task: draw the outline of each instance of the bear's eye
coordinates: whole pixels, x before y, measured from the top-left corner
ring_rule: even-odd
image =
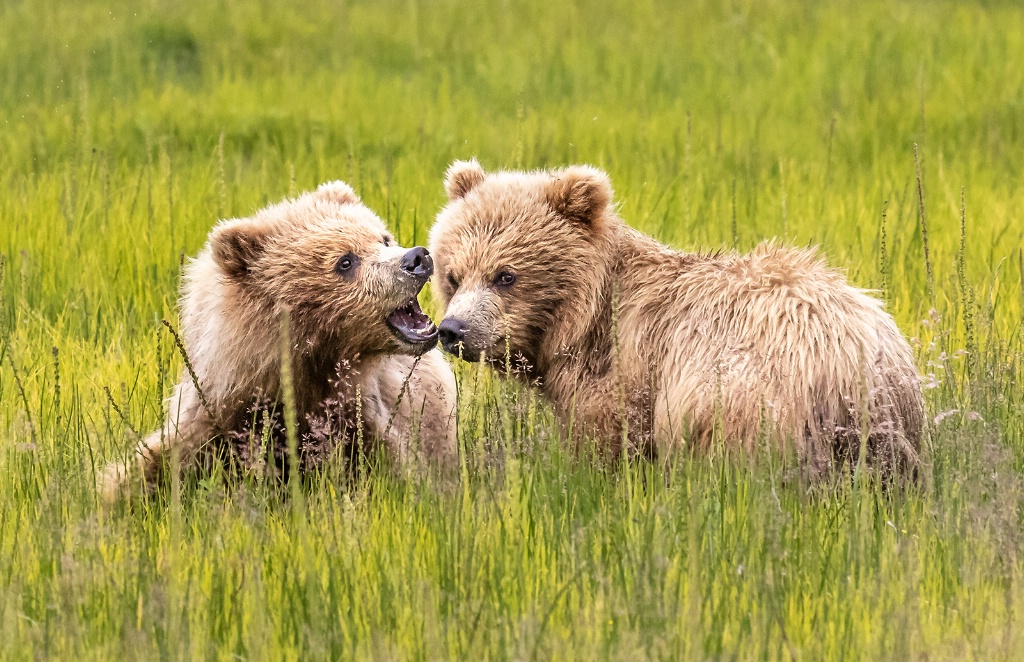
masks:
[[[516,279],[516,274],[506,270],[503,270],[496,275],[494,281],[495,285],[503,287],[509,287],[515,283]]]
[[[383,245],[386,247],[390,247],[391,243],[391,238],[387,236],[383,236],[382,239]]]
[[[359,263],[358,257],[352,253],[349,253],[339,258],[335,265],[334,270],[336,274],[347,277],[352,276]]]
[[[449,284],[453,291],[458,291],[460,284],[457,278],[450,272],[447,277],[448,284]]]

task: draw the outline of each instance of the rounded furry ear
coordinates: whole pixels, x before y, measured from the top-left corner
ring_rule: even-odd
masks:
[[[210,239],[211,250],[215,261],[229,277],[240,280],[248,275],[251,265],[262,253],[270,235],[269,228],[247,220],[222,222],[212,233]]]
[[[318,197],[330,200],[338,204],[350,204],[359,203],[360,199],[352,187],[343,181],[336,180],[323,183],[317,188],[316,193]]]
[[[467,161],[456,161],[451,164],[446,172],[445,187],[449,200],[454,201],[463,197],[482,182],[485,177],[484,171],[475,158]]]
[[[572,221],[585,225],[592,226],[598,215],[606,209],[612,200],[612,189],[609,177],[605,172],[590,166],[578,165],[568,167],[553,173],[553,178],[548,187],[547,196],[549,204],[556,213]]]

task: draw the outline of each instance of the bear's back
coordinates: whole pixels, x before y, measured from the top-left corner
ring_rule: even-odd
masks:
[[[689,429],[702,438],[715,429],[752,444],[767,424],[775,434],[790,437],[799,445],[832,445],[837,436],[891,428],[916,440],[920,434],[921,399],[913,358],[892,317],[885,312],[879,300],[849,285],[841,272],[828,268],[813,250],[787,248],[768,243],[749,253],[697,257],[672,279],[673,291],[667,300],[642,306],[648,311],[660,310],[641,333],[660,348],[659,381],[664,390],[655,406],[658,425],[675,430]],[[810,455],[819,456],[824,449],[802,448]]]

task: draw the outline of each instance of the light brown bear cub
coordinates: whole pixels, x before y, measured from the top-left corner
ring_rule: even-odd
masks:
[[[363,425],[363,439],[380,441],[400,462],[420,452],[430,460],[449,462],[455,453],[453,410],[456,402],[454,376],[436,345],[437,329],[420,308],[416,296],[433,272],[432,259],[424,248],[405,249],[396,244],[380,219],[343,182],[330,182],[314,191],[269,207],[248,218],[223,221],[214,228],[205,247],[185,269],[179,315],[184,345],[200,386],[201,394],[186,368],[169,401],[166,423],[143,440],[131,461],[111,464],[101,478],[100,489],[108,499],[120,494],[134,469],[150,483],[176,448],[184,464],[196,460],[203,450],[223,453],[260,419],[253,406],[279,400],[281,312],[287,309],[299,438],[306,441],[317,426],[352,441],[352,431]],[[339,411],[350,420],[358,408],[362,421],[336,420]],[[357,391],[362,400],[354,407]]]
[[[522,363],[524,372],[548,396],[565,424],[601,439],[612,456],[622,451],[623,431],[636,451],[664,456],[669,448],[684,443],[706,446],[715,436],[751,448],[762,437],[784,445],[791,438],[803,463],[819,476],[840,462],[857,462],[866,438],[865,458],[885,474],[914,472],[922,430],[923,403],[911,349],[880,301],[849,285],[841,273],[825,266],[812,250],[765,244],[746,254],[693,254],[672,250],[627,226],[615,213],[608,175],[592,167],[576,166],[554,171],[485,173],[476,161],[453,163],[445,179],[449,200],[432,229],[430,247],[436,261],[435,289],[448,307],[439,328],[444,349],[471,361],[483,359],[504,370],[507,358]]]

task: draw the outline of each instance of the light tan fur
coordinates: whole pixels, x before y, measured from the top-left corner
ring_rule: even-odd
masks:
[[[791,439],[804,463],[819,475],[844,462],[854,464],[862,454],[883,473],[912,473],[917,465],[924,405],[911,349],[880,301],[848,283],[840,271],[828,268],[812,249],[792,249],[767,242],[748,254],[693,254],[673,250],[628,227],[615,213],[609,177],[598,169],[578,165],[555,171],[485,173],[475,161],[453,163],[445,180],[450,202],[438,216],[429,242],[436,262],[435,288],[446,305],[446,321],[458,322],[466,329],[462,344],[452,349],[470,360],[486,359],[503,368],[507,351],[527,367],[524,375],[541,386],[566,424],[600,438],[613,455],[620,453],[624,430],[634,448],[667,457],[670,449],[686,442],[704,448],[716,437],[750,448],[763,437],[781,445]],[[498,273],[515,273],[514,285],[502,286]]]
[[[179,314],[182,339],[207,404],[186,369],[168,402],[166,423],[142,441],[129,461],[112,463],[99,478],[99,491],[110,501],[123,492],[134,470],[149,483],[177,450],[184,465],[193,460],[200,449],[245,425],[248,411],[259,397],[278,398],[280,383],[280,317],[288,310],[296,404],[300,432],[328,398],[361,396],[365,437],[380,440],[401,461],[418,454],[435,461],[451,462],[455,453],[454,421],[455,383],[452,371],[438,350],[411,346],[396,338],[385,324],[386,315],[416,296],[422,284],[398,268],[406,249],[396,245],[382,222],[344,182],[329,182],[310,193],[266,208],[249,218],[222,221],[211,232],[205,248],[185,268]],[[351,253],[360,259],[352,277],[343,279],[334,270],[338,258]],[[340,365],[344,385],[336,384]]]

